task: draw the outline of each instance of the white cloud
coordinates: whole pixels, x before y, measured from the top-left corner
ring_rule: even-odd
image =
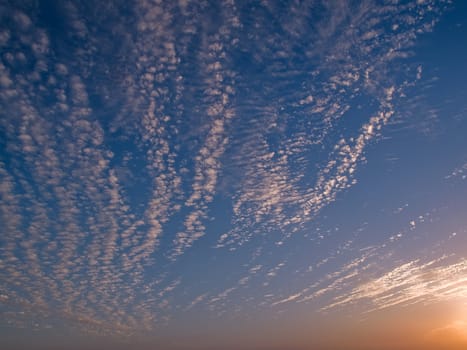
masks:
[[[373,305],[374,309],[381,309],[397,305],[403,305],[428,301],[437,301],[435,302],[464,298],[467,294],[467,261],[463,260],[450,264],[439,264],[445,259],[438,259],[426,263],[422,263],[418,260],[411,261],[395,268],[379,277],[358,286],[345,296],[337,297],[334,302],[326,307],[326,309],[338,306],[344,306],[352,303],[369,301]]]

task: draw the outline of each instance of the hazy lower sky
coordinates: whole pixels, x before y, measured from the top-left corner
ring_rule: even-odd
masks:
[[[446,0],[278,1],[201,0],[71,1],[0,0],[0,339],[10,349],[124,349],[193,350],[197,349],[294,350],[330,349],[454,350],[467,349],[467,22],[467,2]]]

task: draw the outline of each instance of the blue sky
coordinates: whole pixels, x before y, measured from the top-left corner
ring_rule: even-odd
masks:
[[[235,343],[241,348],[275,347],[294,348],[373,348],[377,339],[386,339],[380,348],[459,348],[467,344],[467,225],[465,216],[467,188],[466,49],[466,5],[460,1],[302,1],[138,2],[115,1],[103,4],[76,1],[0,3],[0,107],[0,332],[13,348],[57,344],[136,344],[170,349],[227,348]]]

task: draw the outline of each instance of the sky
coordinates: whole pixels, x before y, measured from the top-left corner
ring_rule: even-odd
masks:
[[[435,349],[458,350],[467,348],[467,63],[467,2],[446,0],[278,1],[203,0],[67,1],[0,0],[0,336],[7,349],[138,349],[181,350],[210,349],[282,350],[341,349]]]

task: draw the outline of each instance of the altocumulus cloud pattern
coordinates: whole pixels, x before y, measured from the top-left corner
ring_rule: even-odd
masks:
[[[412,304],[467,300],[467,254],[460,247],[466,244],[465,202],[467,165],[466,142],[458,136],[465,127],[465,103],[459,107],[459,92],[448,100],[433,92],[441,74],[416,45],[436,35],[438,24],[455,7],[450,1],[140,1],[66,2],[2,1],[0,5],[0,313],[2,329],[52,330],[107,335],[146,335],[196,320],[201,323],[279,315],[306,307],[311,316],[352,310],[364,314]],[[426,145],[434,140],[459,139],[457,146],[446,146],[447,157]],[[427,153],[432,161],[422,162]]]

